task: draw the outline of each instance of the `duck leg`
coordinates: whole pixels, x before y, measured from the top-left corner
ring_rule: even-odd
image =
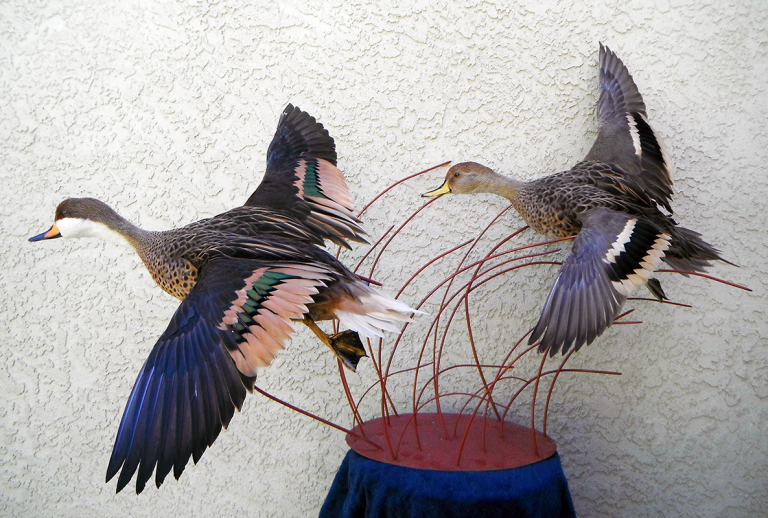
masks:
[[[356,373],[357,365],[362,357],[368,357],[357,332],[350,330],[344,331],[333,335],[329,335],[322,331],[311,318],[305,317],[302,322],[313,331],[313,332],[324,344],[328,346],[347,368]]]

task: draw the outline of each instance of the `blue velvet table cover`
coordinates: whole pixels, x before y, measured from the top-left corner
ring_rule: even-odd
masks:
[[[576,517],[567,482],[557,453],[550,458],[528,466],[506,470],[473,472],[454,472],[416,469],[387,464],[366,458],[351,450],[347,454],[336,476],[320,513],[320,518],[409,518],[458,517],[501,518]]]

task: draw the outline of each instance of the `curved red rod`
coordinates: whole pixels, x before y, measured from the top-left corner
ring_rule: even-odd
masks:
[[[675,273],[680,274],[685,276],[692,275],[705,278],[711,280],[731,286],[740,289],[751,292],[752,290],[748,287],[705,274],[697,272],[688,272],[676,270],[668,269],[659,269],[658,272],[671,273]]]
[[[531,430],[532,440],[534,447],[534,453],[536,457],[539,457],[538,439],[537,439],[535,427],[535,409],[538,389],[542,374],[543,367],[549,353],[549,348],[542,354],[542,356],[537,375],[535,379],[535,385],[532,399],[531,410]]]
[[[497,273],[490,277],[482,280],[482,282],[478,283],[473,286],[473,290],[478,288],[487,282],[500,275],[502,275],[510,271],[521,268],[541,264],[561,264],[559,263],[548,262],[542,261],[535,261],[533,262],[527,263],[520,265],[515,266],[502,271]],[[444,308],[442,309],[447,309],[454,298],[460,295],[465,296],[464,290],[470,283],[468,282],[460,288],[448,299]],[[422,355],[429,337],[435,325],[437,318],[432,323],[422,346]],[[414,382],[414,398],[417,384]],[[414,409],[417,403],[414,399],[413,403]],[[439,289],[439,286],[430,293],[433,293]],[[511,262],[517,260],[517,258],[506,261]],[[554,252],[543,252],[541,255]],[[504,255],[502,254],[496,254],[499,255]],[[428,294],[427,298],[430,296]],[[439,314],[443,312],[441,311]]]
[[[561,264],[559,263],[548,262],[540,261],[535,261],[533,262],[527,263],[510,268],[502,271],[484,280],[480,283],[476,284],[473,288],[474,289],[478,288],[487,282],[496,277],[514,269],[518,269],[523,267],[536,265],[541,264]],[[470,284],[468,282],[456,291],[448,300],[443,310],[448,308],[453,299],[459,295],[466,296],[466,294],[462,295],[464,293],[464,289]],[[427,333],[427,337],[425,339],[422,345],[422,350],[420,355],[420,359],[422,357],[428,340],[433,328],[435,327],[436,319],[434,319]],[[414,381],[414,398],[417,384],[415,379]],[[413,403],[413,407],[415,408],[418,401],[414,399]],[[433,290],[427,298],[439,288],[439,286]],[[550,252],[545,252],[541,254],[552,253]],[[509,262],[516,260],[517,259],[511,259]],[[442,313],[442,309],[441,311],[438,315]]]
[[[341,360],[337,357],[337,366],[344,390],[347,401],[353,413],[353,427],[354,429],[355,423],[362,424],[362,420],[357,407],[354,402],[348,383]],[[361,426],[361,433],[365,435],[364,431]]]
[[[554,386],[560,374],[566,363],[575,352],[575,349],[572,349],[564,358],[557,370],[557,371],[550,385],[545,406],[543,426],[543,434],[547,437],[547,428],[548,412],[550,401],[551,396],[553,392]]]
[[[445,166],[451,163],[451,161],[447,161],[440,164],[427,169],[409,176],[398,181],[388,187],[380,193],[372,200],[366,205],[358,212],[357,217],[360,218],[364,212],[380,198],[395,187],[405,182],[406,181],[431,171],[438,168]]]
[[[606,375],[621,375],[621,372],[609,371],[605,371],[586,369],[562,369],[561,372],[571,372],[588,373]],[[512,398],[507,406],[503,415],[505,420],[506,416],[516,398],[525,388],[535,381],[536,377],[534,377],[526,381],[523,387],[520,388]],[[556,373],[557,369],[553,370],[542,372],[541,376],[545,376]]]
[[[450,291],[452,285],[455,278],[455,273],[446,287],[440,306],[440,310],[436,318],[435,336],[433,342],[433,356],[435,359],[434,372],[439,372],[442,358],[445,339],[450,323],[446,324],[443,336],[439,350],[436,349],[439,320],[441,314],[446,306],[446,298]],[[471,253],[487,232],[513,205],[509,205],[496,215],[477,237],[462,258],[456,268],[457,273]],[[439,396],[439,377],[435,376],[433,384],[437,401],[438,413],[440,413]],[[483,386],[487,388],[487,384],[481,369],[479,369],[481,379]],[[479,364],[479,359],[472,340],[471,345],[475,358]],[[519,234],[518,230],[513,236]],[[513,238],[511,236],[503,241]],[[496,411],[495,405],[494,410]]]
[[[357,274],[358,271],[362,264],[374,250],[394,228],[394,224],[387,229],[387,230],[369,249],[364,255],[352,271]]]
[[[253,386],[254,390],[266,397],[284,406],[301,414],[316,420],[326,425],[350,435],[371,445],[381,450],[381,447],[365,437],[358,435],[351,430],[349,430],[309,412],[304,410],[278,398],[261,389],[257,386]]]

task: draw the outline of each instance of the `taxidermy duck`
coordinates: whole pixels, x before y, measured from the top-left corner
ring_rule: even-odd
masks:
[[[269,365],[293,333],[297,322],[304,322],[353,371],[365,352],[357,333],[376,338],[386,331],[398,332],[398,324],[408,319],[415,310],[370,286],[322,248],[325,238],[349,248],[349,241],[365,243],[365,233],[354,213],[343,174],[337,169],[335,143],[323,126],[308,114],[288,104],[282,115],[267,154],[267,168],[262,182],[243,207],[172,230],[156,232],[139,229],[102,202],[91,198],[73,198],[63,201],[56,210],[54,226],[29,241],[96,236],[129,244],[139,255],[157,284],[166,292],[182,301],[142,368],[127,403],[107,471],[107,482],[119,472],[117,492],[124,488],[138,468],[135,492],[140,493],[155,470],[155,485],[160,486],[172,467],[177,480],[191,456],[196,463],[253,389],[258,369]],[[350,330],[329,337],[316,325],[315,321],[337,319]]]
[[[680,272],[703,272],[713,259],[726,262],[697,232],[678,226],[671,213],[673,169],[663,146],[649,124],[643,99],[626,67],[616,55],[601,44],[599,51],[598,135],[587,156],[570,170],[527,182],[500,175],[484,165],[472,162],[459,163],[450,168],[442,186],[422,195],[428,197],[444,194],[491,193],[506,197],[532,230],[553,238],[577,236],[544,305],[540,318],[529,339],[529,345],[540,339],[539,352],[549,351],[551,356],[590,344],[612,324],[630,294],[645,285],[659,301],[666,298],[654,274],[663,262]]]

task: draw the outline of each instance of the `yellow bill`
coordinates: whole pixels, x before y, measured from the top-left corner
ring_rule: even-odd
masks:
[[[438,188],[431,191],[426,192],[421,195],[423,197],[434,197],[445,194],[450,194],[451,190],[449,186],[447,180],[443,185]]]

